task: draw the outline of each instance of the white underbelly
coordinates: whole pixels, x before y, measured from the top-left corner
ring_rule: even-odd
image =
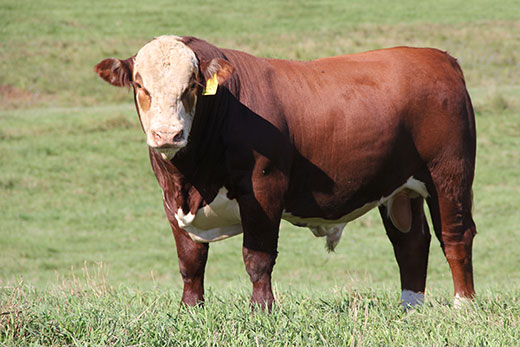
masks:
[[[314,217],[308,218],[295,216],[288,212],[284,211],[282,218],[290,222],[295,225],[299,226],[314,227],[345,224],[358,218],[374,208],[382,205],[386,205],[396,194],[406,189],[410,190],[425,198],[429,195],[423,182],[419,181],[412,177],[410,177],[407,182],[395,190],[388,196],[384,196],[378,200],[367,203],[361,207],[337,219],[333,220]],[[322,234],[317,236],[323,236]]]
[[[200,209],[194,214],[190,213],[184,214],[181,208],[174,214],[180,228],[186,230],[192,239],[197,242],[212,242],[222,240],[239,234],[243,232],[241,224],[239,207],[236,199],[228,199],[227,194],[227,190],[223,187],[219,191],[213,202]],[[295,225],[308,227],[316,237],[327,237],[327,248],[332,251],[339,241],[343,230],[347,223],[363,215],[373,208],[381,205],[385,205],[398,193],[406,189],[410,190],[426,198],[428,194],[424,183],[410,177],[405,184],[402,185],[389,195],[376,201],[370,202],[359,208],[335,220],[331,220],[320,218],[307,218],[296,216],[284,210],[281,218]]]
[[[345,224],[360,217],[375,207],[379,205],[378,201],[368,203],[361,207],[337,219],[333,220],[325,219],[321,218],[313,217],[308,218],[295,216],[288,212],[284,211],[282,217],[284,220],[288,221],[293,224],[298,226],[313,227],[325,226],[332,225]]]

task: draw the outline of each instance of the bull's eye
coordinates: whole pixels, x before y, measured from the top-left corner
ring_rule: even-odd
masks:
[[[135,84],[136,88],[141,89],[142,87],[140,83],[139,82],[135,82]]]
[[[198,85],[194,82],[193,81],[189,88],[192,90],[194,90],[197,86]]]

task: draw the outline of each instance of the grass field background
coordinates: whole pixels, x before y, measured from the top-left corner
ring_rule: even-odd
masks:
[[[516,1],[438,1],[434,3],[410,1],[323,1],[203,2],[157,1],[152,4],[134,1],[3,1],[0,5],[0,178],[0,343],[99,344],[229,343],[234,344],[391,344],[507,344],[519,340],[520,322],[520,212],[520,3]],[[154,36],[163,34],[196,35],[220,46],[245,50],[256,55],[294,59],[308,59],[398,45],[431,46],[443,49],[459,59],[476,109],[478,133],[477,169],[474,188],[475,215],[478,231],[474,246],[475,281],[479,297],[474,305],[456,313],[447,305],[452,290],[451,273],[434,237],[431,248],[426,307],[409,315],[398,310],[400,289],[398,270],[389,241],[375,211],[348,225],[335,254],[326,253],[323,239],[315,239],[309,230],[282,224],[274,281],[279,304],[273,315],[251,315],[247,305],[250,286],[241,257],[241,236],[211,245],[206,278],[208,306],[189,313],[178,309],[181,285],[173,239],[162,208],[161,193],[148,162],[146,147],[129,91],[110,87],[94,75],[93,66],[105,57],[128,58]]]

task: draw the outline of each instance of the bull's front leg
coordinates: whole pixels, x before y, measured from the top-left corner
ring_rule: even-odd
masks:
[[[270,312],[274,298],[271,285],[271,276],[277,254],[277,246],[279,226],[280,221],[279,217],[271,219],[267,215],[272,211],[264,211],[262,207],[254,201],[250,201],[245,208],[241,207],[242,221],[244,231],[243,248],[243,256],[246,270],[253,285],[253,292],[251,298],[252,305],[258,305],[263,309],[267,308]]]
[[[164,201],[165,210],[172,229],[175,240],[178,258],[179,269],[184,283],[183,292],[181,303],[190,306],[201,305],[204,301],[204,278],[205,268],[207,260],[209,247],[208,243],[198,243],[192,240],[188,233],[183,229],[179,227],[171,209],[168,204]]]
[[[244,194],[239,197],[240,212],[244,234],[243,243],[243,256],[246,270],[253,285],[253,292],[251,298],[252,304],[271,311],[274,298],[271,285],[271,276],[277,254],[278,235],[283,206],[283,199],[286,188],[286,176],[276,170],[264,169],[268,165],[258,161],[251,178],[251,190],[248,194]]]
[[[276,252],[274,253],[253,250],[244,246],[243,249],[243,254],[245,265],[251,281],[253,284],[253,290],[251,298],[251,304],[260,306],[263,310],[266,308],[271,311],[274,300],[271,284],[271,275],[275,262],[276,256]]]
[[[207,260],[209,247],[208,243],[198,243],[192,240],[186,231],[176,226],[171,225],[175,239],[178,257],[179,269],[184,283],[183,294],[181,302],[186,305],[190,306],[201,305],[204,301],[204,278],[205,268]]]

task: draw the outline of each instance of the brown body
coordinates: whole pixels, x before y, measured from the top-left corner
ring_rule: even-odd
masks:
[[[186,37],[181,41],[194,52],[200,63],[200,82],[204,83],[211,76],[204,70],[205,62],[222,58],[234,68],[214,96],[202,96],[199,89],[189,143],[170,160],[165,160],[155,150],[150,149],[152,167],[164,192],[165,209],[175,235],[181,272],[185,282],[183,302],[190,305],[203,301],[203,278],[209,244],[195,242],[178,224],[175,214],[177,210],[193,214],[213,201],[223,186],[228,192],[227,197],[238,202],[244,238],[244,262],[253,284],[253,302],[270,307],[272,303],[271,272],[275,262],[280,219],[286,215],[301,222],[295,224],[307,225],[306,221],[347,221],[366,206],[378,206],[400,268],[402,289],[420,293],[424,292],[430,236],[423,208],[423,196],[406,189],[393,196],[393,205],[378,202],[394,193],[411,178],[424,184],[435,230],[452,271],[456,297],[470,297],[474,294],[471,259],[472,239],[476,232],[471,212],[476,143],[473,111],[462,73],[455,59],[439,50],[401,47],[303,62],[257,58],[242,52],[218,48],[198,39]]]

